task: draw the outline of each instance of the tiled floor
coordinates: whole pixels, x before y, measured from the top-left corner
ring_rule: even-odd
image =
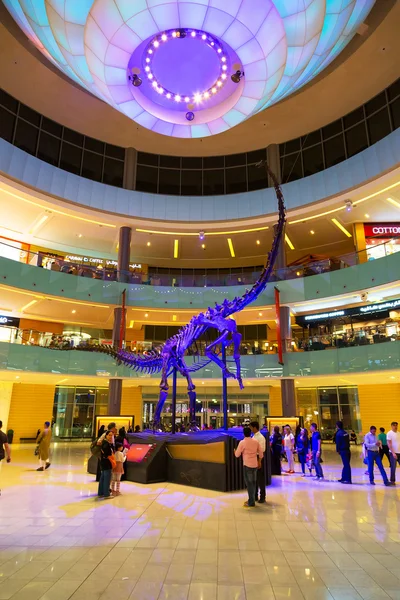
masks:
[[[268,505],[251,509],[241,508],[245,493],[225,494],[168,484],[144,486],[123,482],[121,498],[99,502],[95,497],[96,485],[86,471],[87,445],[59,444],[54,448],[52,468],[38,474],[32,446],[13,447],[13,463],[1,465],[0,532],[0,600],[109,600],[279,600],[284,598],[313,600],[400,599],[400,496],[397,488],[384,488],[378,473],[375,487],[369,486],[356,450],[353,456],[355,486],[343,486],[336,482],[340,473],[336,456],[330,448],[324,449],[326,482],[316,482],[293,475],[274,478],[272,487],[268,489]]]

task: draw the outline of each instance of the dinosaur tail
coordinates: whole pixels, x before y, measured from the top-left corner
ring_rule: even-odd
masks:
[[[61,350],[75,350],[100,353],[106,354],[114,359],[118,364],[122,364],[130,368],[135,371],[141,371],[150,374],[160,372],[162,368],[162,359],[159,353],[155,350],[145,354],[144,355],[136,354],[123,350],[117,350],[108,345],[90,346],[83,345],[72,348],[61,348]]]

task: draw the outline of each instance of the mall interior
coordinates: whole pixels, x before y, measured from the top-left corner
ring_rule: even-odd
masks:
[[[125,600],[356,600],[400,599],[400,495],[396,486],[386,487],[377,468],[374,488],[363,460],[364,438],[372,425],[389,431],[400,416],[400,2],[389,0],[3,0],[0,5],[0,412],[5,451],[0,457],[0,599]],[[94,473],[88,462],[100,426],[112,423],[141,431],[129,439],[121,496],[108,503],[99,501]],[[293,475],[283,459],[281,476],[271,471],[269,434],[286,423],[308,429],[315,422],[321,435],[324,481],[303,477],[297,458]],[[242,463],[232,455],[248,421],[257,421],[266,439],[266,504],[246,509]],[[198,328],[177,358],[190,319],[224,304],[237,307],[224,320],[228,328]],[[340,485],[343,464],[334,444],[338,420],[351,435],[352,486]],[[37,472],[36,437],[47,421],[51,427],[50,468]],[[225,347],[223,338],[233,321],[239,335]],[[286,221],[277,218],[280,192],[286,206]],[[196,389],[188,387],[186,366]],[[167,351],[172,362],[162,371]],[[383,457],[383,467],[389,477],[389,462]]]

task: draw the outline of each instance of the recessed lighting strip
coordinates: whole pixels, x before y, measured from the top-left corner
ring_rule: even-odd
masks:
[[[199,232],[191,232],[169,231],[150,230],[146,229],[136,228],[137,232],[152,234],[166,235],[177,236],[190,236],[199,237]],[[241,230],[231,231],[213,231],[204,233],[207,236],[231,235],[261,231],[269,230],[269,226],[261,227]]]
[[[230,252],[232,258],[235,258],[235,253],[233,245],[232,240],[231,238],[227,238],[229,239],[227,240]]]
[[[348,238],[352,238],[352,234],[335,218],[331,218],[332,221]]]

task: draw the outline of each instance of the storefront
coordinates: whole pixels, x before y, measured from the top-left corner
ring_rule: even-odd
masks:
[[[400,251],[400,223],[364,223],[364,232],[367,255],[367,260],[374,260]]]
[[[306,349],[318,350],[333,347],[344,347],[350,345],[364,345],[400,339],[400,298],[383,302],[357,307],[347,308],[326,312],[307,315],[295,316],[296,324],[302,328],[302,333],[298,335],[300,339],[296,342],[300,349]]]
[[[77,387],[57,386],[55,389],[53,411],[54,433],[56,437],[63,438],[91,438],[94,432],[94,424],[95,416],[106,415],[108,408],[108,387],[89,388],[85,387]]]
[[[19,324],[20,324],[20,319],[0,314],[0,342],[14,343],[17,341]]]
[[[11,238],[0,236],[0,257],[2,257],[20,262],[29,263],[29,256],[30,244],[23,243],[18,241]]]

